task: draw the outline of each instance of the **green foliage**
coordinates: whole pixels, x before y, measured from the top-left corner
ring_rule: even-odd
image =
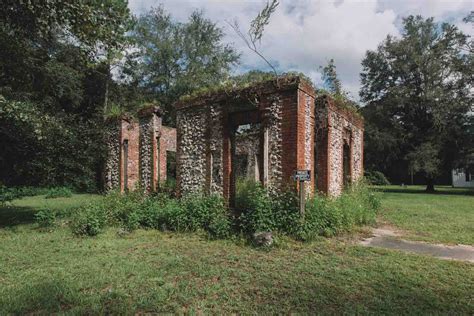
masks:
[[[325,67],[323,67],[319,66],[322,71],[322,79],[325,85],[329,91],[335,95],[341,95],[343,94],[342,85],[338,77],[336,70],[336,66],[334,60],[335,59],[330,59],[328,63]]]
[[[23,197],[29,196],[44,195],[48,193],[50,189],[46,188],[36,187],[8,187],[0,184],[0,204],[4,204],[11,201],[15,199],[19,199]]]
[[[93,49],[95,45],[100,44],[108,46],[116,45],[122,40],[122,36],[128,28],[130,21],[130,15],[128,7],[128,1],[124,0],[93,1],[22,1],[6,0],[0,11],[0,20],[4,27],[8,27],[13,31],[16,36],[47,38],[55,31],[60,30],[89,49]]]
[[[325,236],[333,236],[343,232],[351,231],[354,227],[364,225],[375,223],[376,215],[381,206],[379,197],[373,192],[369,190],[365,184],[361,183],[356,183],[338,198],[334,199],[322,196],[318,196],[307,202],[304,220],[300,220],[295,233],[295,237],[304,240],[311,240],[320,235]]]
[[[102,108],[106,100],[110,74],[110,62],[119,47],[123,47],[125,34],[130,25],[130,18],[127,0],[89,1],[14,1],[6,0],[0,9],[0,102],[0,157],[1,181],[10,186],[28,185],[43,186],[69,186],[82,191],[96,191],[100,180],[100,167],[102,158],[101,133]],[[116,90],[116,85],[110,83],[111,90]]]
[[[473,101],[472,86],[473,53],[468,49],[472,42],[468,34],[464,34],[454,25],[447,23],[436,23],[433,18],[424,19],[420,16],[409,16],[403,20],[403,30],[400,39],[389,35],[375,51],[368,51],[362,63],[363,71],[361,75],[362,87],[360,92],[361,100],[367,104],[362,110],[366,119],[366,158],[368,168],[382,170],[385,174],[399,176],[404,173],[408,175],[412,171],[419,171],[425,176],[428,186],[432,185],[436,177],[444,170],[450,170],[458,161],[462,161],[472,150],[474,135],[469,127]]]
[[[73,231],[79,235],[95,235],[106,225],[122,227],[128,231],[132,231],[140,227],[174,231],[189,232],[204,230],[213,238],[224,238],[230,236],[231,222],[222,198],[214,195],[208,196],[195,195],[187,197],[181,200],[172,199],[163,193],[156,196],[147,196],[135,191],[127,194],[122,194],[115,192],[109,194],[103,200],[80,209],[72,221]]]
[[[101,134],[93,120],[83,120],[79,118],[47,113],[43,106],[31,102],[15,101],[9,101],[0,96],[0,146],[5,149],[0,152],[0,165],[3,171],[1,177],[6,184],[13,185],[60,186],[68,185],[79,191],[94,191],[97,187],[97,168],[103,156],[104,147],[100,144]]]
[[[56,217],[56,212],[52,210],[48,209],[42,209],[44,210],[39,210],[35,215],[35,220],[41,228],[51,227],[55,225]]]
[[[99,203],[91,203],[80,208],[75,211],[70,223],[73,233],[79,236],[96,236],[102,231],[106,224],[107,220],[107,216],[102,203],[98,202]]]
[[[334,199],[323,196],[317,196],[307,202],[304,218],[299,214],[298,200],[295,194],[290,190],[277,194],[270,194],[257,183],[250,181],[240,181],[237,186],[236,203],[236,208],[240,214],[239,221],[242,230],[249,233],[264,231],[276,231],[303,240],[310,240],[318,236],[333,236],[346,231],[351,231],[354,227],[374,223],[376,213],[380,208],[380,202],[377,195],[368,189],[366,185],[362,183],[355,184],[338,198]]]
[[[380,202],[378,196],[367,188],[366,184],[360,183],[355,184],[336,199],[320,196],[315,197],[307,202],[304,218],[302,218],[299,210],[297,197],[290,191],[277,194],[270,194],[258,184],[251,181],[240,181],[237,186],[236,203],[236,209],[240,213],[239,220],[242,230],[248,234],[261,231],[274,231],[292,236],[302,240],[310,240],[318,236],[332,236],[347,231],[351,231],[354,227],[374,223],[376,214],[380,207]]]
[[[379,171],[366,171],[364,175],[369,184],[374,185],[390,185],[390,183],[389,181],[383,173]]]
[[[132,86],[138,87],[140,91],[137,95],[145,95],[146,99],[151,100],[155,99],[162,105],[167,123],[174,123],[174,109],[172,105],[182,95],[188,94],[197,89],[204,87],[217,85],[228,76],[230,69],[238,60],[239,56],[232,46],[223,44],[224,31],[211,21],[205,18],[202,12],[196,11],[192,13],[187,22],[181,23],[176,21],[160,6],[140,16],[131,34],[131,38],[137,48],[136,52],[128,56],[123,74],[131,79]]]
[[[56,187],[49,189],[47,194],[45,196],[46,199],[62,197],[71,197],[73,192],[69,188],[65,187]]]
[[[260,184],[250,180],[239,180],[236,185],[237,189],[236,190],[235,207],[238,213],[240,214],[239,219],[240,228],[249,235],[255,232],[272,231],[278,227],[278,219],[273,211],[272,199],[269,193]]]

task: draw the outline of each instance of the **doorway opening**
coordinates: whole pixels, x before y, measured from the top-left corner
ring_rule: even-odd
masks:
[[[343,178],[344,188],[347,188],[351,183],[351,154],[350,145],[346,142],[344,142],[343,149]]]
[[[261,171],[264,163],[261,158],[263,157],[263,134],[258,111],[253,111],[239,112],[231,114],[229,118],[230,126],[230,165],[229,202],[231,207],[236,208],[236,197],[241,193],[241,189],[247,185],[254,185],[258,183],[262,183],[263,175]]]
[[[124,191],[128,191],[128,139],[125,139],[123,142],[123,167],[122,165],[123,171],[123,179]]]

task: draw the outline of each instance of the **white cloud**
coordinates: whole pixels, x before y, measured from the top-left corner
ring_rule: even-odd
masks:
[[[472,34],[472,30],[460,21],[473,9],[472,1],[438,0],[404,0],[398,1],[378,0],[342,0],[336,1],[314,0],[282,0],[266,30],[262,41],[261,50],[267,58],[277,65],[281,71],[295,70],[304,72],[318,83],[320,78],[318,66],[324,66],[330,58],[334,58],[338,72],[344,86],[352,95],[357,96],[360,85],[359,81],[360,65],[366,51],[374,48],[389,34],[398,35],[401,17],[411,14],[420,14],[424,16],[433,16],[439,20],[445,20],[458,25],[465,31]],[[244,31],[248,26],[250,21],[264,5],[266,1],[258,0],[201,0],[165,0],[161,1],[143,0],[129,0],[132,13],[139,14],[162,3],[167,11],[175,18],[183,22],[195,8],[204,10],[206,16],[225,29],[226,41],[234,43],[237,49],[242,52],[242,63],[237,72],[243,69],[264,68],[266,64],[245,47],[243,42],[236,36],[231,28],[226,24],[226,20],[236,19]]]

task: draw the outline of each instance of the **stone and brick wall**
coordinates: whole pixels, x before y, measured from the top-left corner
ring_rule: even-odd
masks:
[[[132,190],[138,186],[139,182],[139,125],[137,121],[127,118],[129,119],[121,119],[120,142],[121,146],[120,163],[120,190],[123,191],[127,189]],[[128,146],[127,161],[125,164],[125,148],[124,144],[128,140]]]
[[[107,160],[104,167],[105,179],[104,178],[105,190],[107,191],[111,190],[120,186],[120,172],[121,146],[120,139],[121,121],[117,120],[109,120],[106,122],[105,133],[105,143],[107,147],[107,154],[108,152]]]
[[[337,196],[341,194],[344,187],[343,152],[344,144],[348,145],[350,149],[350,159],[349,163],[350,169],[350,181],[356,181],[363,176],[363,137],[364,129],[363,120],[351,111],[335,104],[333,100],[326,96],[322,96],[316,103],[317,107],[316,111],[317,119],[320,123],[316,128],[316,132],[319,133],[316,145],[317,154],[318,158],[316,162],[319,177],[317,186],[319,191],[326,193],[332,196]]]
[[[158,107],[148,107],[138,112],[138,119],[130,116],[125,116],[115,119],[110,119],[106,121],[106,144],[108,153],[105,168],[105,189],[108,190],[118,189],[122,192],[126,190],[133,190],[140,187],[149,192],[157,190],[160,181],[166,180],[166,151],[176,151],[176,130],[173,128],[162,126],[161,113]]]
[[[279,190],[284,188],[299,189],[292,176],[296,170],[306,169],[310,170],[312,178],[307,190],[308,195],[312,195],[316,190],[331,195],[339,195],[344,188],[343,155],[344,140],[350,145],[350,171],[352,181],[363,175],[363,120],[344,109],[337,106],[327,97],[320,105],[316,104],[314,91],[310,84],[298,77],[278,82],[270,81],[245,88],[202,96],[177,103],[177,164],[178,194],[183,195],[196,192],[208,192],[221,194],[230,201],[235,187],[232,162],[232,149],[235,129],[239,124],[260,123],[259,141],[255,143],[255,149],[260,157],[259,166],[260,181],[270,190]],[[317,172],[318,178],[314,177]]]

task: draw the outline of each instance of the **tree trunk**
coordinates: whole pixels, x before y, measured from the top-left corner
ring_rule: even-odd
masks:
[[[104,97],[103,110],[104,116],[107,112],[108,108],[109,90],[110,71],[110,63],[107,63],[107,72],[105,80],[105,86]]]
[[[427,179],[427,183],[426,192],[435,192],[434,183],[434,179]]]
[[[104,114],[106,114],[108,109],[108,103],[109,85],[109,80],[108,76],[107,76],[105,84],[104,99],[103,110]]]

